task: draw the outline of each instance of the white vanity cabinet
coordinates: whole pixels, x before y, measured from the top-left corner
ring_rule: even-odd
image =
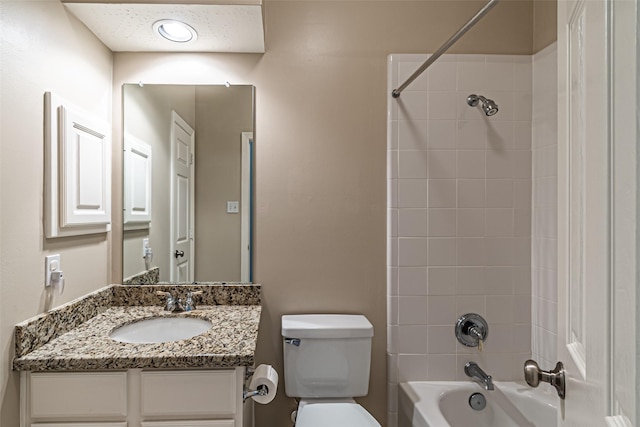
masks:
[[[242,403],[242,392],[245,368],[238,367],[229,369],[199,370],[186,370],[132,369],[125,371],[43,372],[21,372],[21,427],[253,427],[252,400]]]

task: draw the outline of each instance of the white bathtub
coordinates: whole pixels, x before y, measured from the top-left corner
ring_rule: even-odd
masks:
[[[509,382],[494,382],[495,390],[487,391],[476,382],[401,382],[399,392],[399,410],[398,427],[552,427],[556,426],[557,403],[559,399],[551,387],[544,387],[546,383],[534,389],[523,383]],[[470,408],[469,399],[473,393],[481,393],[486,399],[486,407],[478,411]]]

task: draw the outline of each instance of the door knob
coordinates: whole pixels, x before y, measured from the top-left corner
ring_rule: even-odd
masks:
[[[176,259],[180,257],[183,257],[184,255],[184,251],[180,251],[176,250],[174,254]]]
[[[556,367],[550,371],[541,370],[538,365],[534,360],[528,359],[524,365],[524,374],[527,384],[533,387],[537,387],[541,381],[543,382],[547,382],[556,388],[559,397],[564,400],[565,398],[565,374],[564,367],[562,362],[557,362]]]

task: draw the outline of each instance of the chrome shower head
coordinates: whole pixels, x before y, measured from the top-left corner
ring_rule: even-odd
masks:
[[[490,116],[495,115],[498,111],[498,106],[493,100],[485,98],[484,96],[472,94],[468,96],[467,101],[468,105],[474,107],[478,105],[479,101],[482,101],[482,108],[486,116]]]

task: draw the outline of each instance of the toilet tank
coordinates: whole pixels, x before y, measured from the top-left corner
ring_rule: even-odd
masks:
[[[285,393],[290,397],[313,398],[336,398],[365,396],[368,392],[373,327],[366,317],[359,315],[318,314],[320,315],[282,315],[282,329],[284,356]]]

